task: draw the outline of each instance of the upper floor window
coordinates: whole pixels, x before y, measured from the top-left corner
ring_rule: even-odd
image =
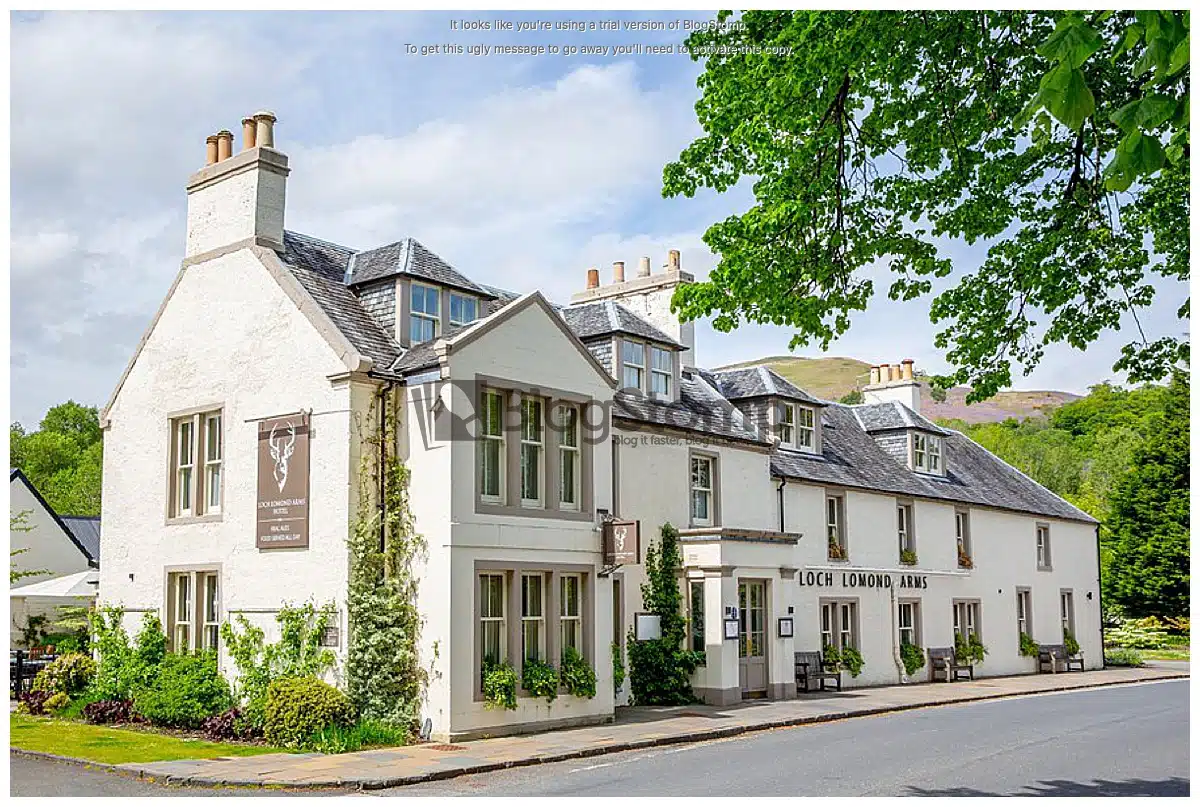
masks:
[[[646,363],[645,352],[645,344],[622,339],[623,387],[641,390],[644,389],[644,380]]]
[[[779,436],[781,442],[788,445],[796,445],[795,433],[796,422],[796,408],[793,404],[783,403],[780,409]]]
[[[222,415],[220,411],[212,411],[175,418],[171,422],[171,495],[169,517],[180,517],[220,514],[222,505],[223,489],[222,482],[223,444]]]
[[[843,500],[841,496],[828,496],[826,503],[826,512],[828,551],[828,557],[832,560],[845,560],[847,557],[845,536]]]
[[[1048,525],[1037,525],[1036,530],[1036,539],[1037,565],[1039,569],[1051,569],[1051,563],[1050,532]]]
[[[711,526],[714,522],[714,461],[711,457],[693,456],[691,460],[691,521],[694,526]]]
[[[496,503],[503,502],[505,486],[505,465],[504,406],[502,393],[490,390],[483,393],[482,416],[480,420],[480,470],[479,481],[481,498]]]
[[[801,406],[796,406],[796,445],[803,450],[815,451],[815,413],[812,408]]]
[[[450,307],[449,312],[449,323],[453,326],[466,325],[478,319],[478,302],[476,298],[451,292],[449,296]]]
[[[899,558],[902,563],[911,564],[916,562],[915,542],[913,531],[913,510],[911,504],[902,504],[897,507],[899,548]]]
[[[956,547],[959,568],[971,568],[973,564],[970,543],[969,514],[965,511],[955,511],[955,518]]]
[[[526,397],[522,399],[521,422],[521,448],[520,461],[522,506],[542,506],[542,483],[544,458],[543,454],[542,401],[535,398]]]
[[[916,470],[924,471],[930,473],[941,473],[941,441],[940,437],[913,431],[912,435],[913,455],[913,465]]]
[[[567,405],[561,408],[562,419],[559,446],[559,500],[561,508],[575,510],[580,508],[580,454],[579,431],[579,409],[572,405]]]
[[[651,386],[650,393],[666,397],[671,395],[671,390],[673,374],[673,357],[671,351],[656,347],[650,346],[651,362]]]
[[[437,337],[440,331],[440,292],[437,288],[416,283],[411,283],[410,325],[410,343],[414,345],[423,342],[429,341]]]

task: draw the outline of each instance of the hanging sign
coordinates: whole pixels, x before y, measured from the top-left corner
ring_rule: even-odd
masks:
[[[309,444],[310,426],[307,414],[297,414],[260,421],[258,432],[258,458],[256,546],[260,549],[287,548],[307,548],[309,536]]]
[[[603,523],[603,557],[604,565],[611,566],[640,563],[639,529],[640,521],[626,521],[610,520]]]

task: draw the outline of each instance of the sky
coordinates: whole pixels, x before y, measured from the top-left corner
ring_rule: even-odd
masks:
[[[275,146],[290,157],[286,228],[363,250],[413,236],[474,280],[522,292],[538,289],[558,303],[584,287],[586,268],[596,265],[607,283],[614,260],[635,268],[641,255],[662,267],[668,249],[681,249],[683,269],[703,278],[717,261],[701,240],[708,225],[748,208],[752,197],[744,184],[722,195],[702,191],[695,199],[662,199],[662,168],[701,133],[693,112],[700,66],[681,54],[617,54],[616,46],[680,43],[685,21],[710,19],[714,13],[349,13],[93,14],[67,12],[11,16],[11,419],[34,428],[48,407],[69,399],[102,408],[177,273],[184,245],[187,176],[204,165],[205,137],[225,127],[240,137],[240,119],[264,107],[276,113]],[[886,299],[887,282],[876,282],[876,298],[826,354],[893,363],[909,357],[930,373],[948,369],[934,342],[927,298],[903,304]],[[1038,369],[1014,386],[1084,393],[1092,383],[1123,380],[1110,369],[1132,331],[1105,334],[1085,352],[1052,347]],[[721,335],[701,321],[696,327],[699,363],[706,367],[788,353],[790,330],[748,325]],[[1174,314],[1187,291],[1166,285],[1140,321],[1150,338],[1182,330]],[[581,32],[568,30],[576,21],[679,22],[678,30]],[[557,45],[557,55],[470,55],[469,46]],[[970,272],[984,259],[984,247],[946,242],[958,272]],[[490,29],[451,30],[451,20],[490,23]],[[422,52],[422,46],[462,45],[463,53]],[[514,24],[514,31],[496,30],[498,18]],[[520,23],[550,30],[515,31]],[[794,355],[821,355],[814,345]]]

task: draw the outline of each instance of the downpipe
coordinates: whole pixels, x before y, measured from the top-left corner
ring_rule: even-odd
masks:
[[[895,664],[902,684],[907,684],[910,682],[899,651],[898,626],[898,609],[895,589],[889,587],[889,592],[891,619],[891,636],[893,659]]]

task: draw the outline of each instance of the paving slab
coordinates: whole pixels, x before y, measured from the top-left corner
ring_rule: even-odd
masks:
[[[326,756],[315,754],[273,754],[250,757],[130,764],[117,767],[135,775],[194,785],[263,785],[376,789],[520,766],[668,744],[700,741],[760,730],[947,704],[1190,676],[1188,666],[1134,668],[983,679],[976,681],[866,688],[838,693],[803,694],[791,700],[751,702],[732,706],[631,707],[618,709],[615,723],[514,738],[496,738],[455,743],[459,750],[441,751],[428,744]]]

